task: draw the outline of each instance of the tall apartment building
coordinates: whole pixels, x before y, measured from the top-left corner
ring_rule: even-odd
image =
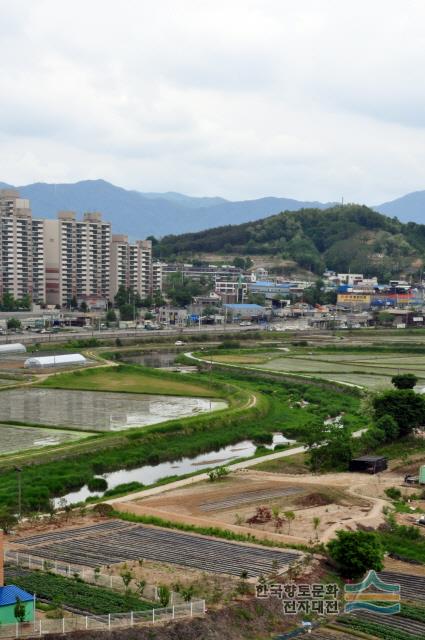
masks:
[[[154,291],[162,289],[162,274],[161,263],[153,262],[152,255],[152,244],[150,240],[141,240],[137,241],[133,244],[129,243],[127,235],[113,235],[111,246],[111,298],[113,299],[121,284],[139,294],[142,299],[153,293]]]
[[[82,220],[77,220],[75,212],[58,212],[58,220],[45,220],[44,229],[46,280],[46,300],[48,304],[66,305],[71,299],[86,300],[91,304],[105,302],[110,298],[110,264],[111,242],[111,224],[103,221],[100,213],[85,213]]]
[[[0,260],[1,264],[0,281],[0,296],[7,292],[18,298],[29,295],[34,302],[44,302],[46,295],[44,260],[44,245],[43,220],[33,219],[28,199],[21,199],[17,191],[5,189],[0,191]]]

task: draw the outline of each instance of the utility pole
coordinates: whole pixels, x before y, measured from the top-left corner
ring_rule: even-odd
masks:
[[[19,521],[21,519],[22,509],[22,493],[21,478],[22,468],[15,466],[14,469],[17,473],[18,493],[18,517]]]

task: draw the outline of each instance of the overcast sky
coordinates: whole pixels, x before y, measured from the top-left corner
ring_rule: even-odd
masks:
[[[376,204],[413,190],[425,189],[425,4],[424,0],[109,0],[0,0],[0,180],[18,185],[36,181],[67,182],[100,177],[124,187],[147,191],[178,191],[194,195],[219,195],[236,200],[271,195],[326,201],[340,199]]]

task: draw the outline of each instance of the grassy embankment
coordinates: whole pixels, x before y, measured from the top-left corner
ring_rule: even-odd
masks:
[[[90,391],[102,391],[126,393],[151,394],[196,397],[220,397],[220,389],[213,385],[209,386],[200,382],[198,377],[188,375],[183,378],[170,373],[123,364],[113,368],[105,367],[88,370],[57,374],[46,379],[40,386],[59,389],[66,389]]]
[[[272,432],[281,431],[291,437],[300,437],[312,424],[345,411],[347,421],[355,429],[365,424],[360,412],[360,398],[349,393],[336,393],[330,388],[247,378],[234,371],[183,377],[188,384],[207,385],[209,394],[213,390],[230,402],[229,409],[143,428],[102,436],[83,450],[63,447],[56,457],[50,451],[49,461],[25,466],[22,474],[23,490],[23,506],[26,511],[46,510],[49,499],[79,489],[96,475],[124,468],[128,469],[180,459],[185,456],[193,456],[250,438],[260,443],[270,441]],[[17,474],[10,469],[0,475],[0,503],[15,507],[17,491]],[[62,375],[66,388],[86,388],[86,379],[97,378],[96,369],[74,374],[55,375],[55,386],[59,388]],[[142,377],[148,376],[161,381],[164,376],[163,372],[155,372],[136,366],[125,366],[123,370]],[[180,375],[167,374],[167,378],[184,383]],[[117,376],[117,367],[109,369],[111,378]],[[304,408],[298,405],[302,400],[309,402]],[[27,462],[31,463],[35,458],[29,457]],[[99,370],[108,375],[108,369]]]

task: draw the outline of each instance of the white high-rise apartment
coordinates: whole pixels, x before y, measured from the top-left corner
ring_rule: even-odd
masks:
[[[88,301],[90,305],[97,301],[107,301],[110,297],[110,261],[111,239],[111,224],[103,221],[100,213],[85,213],[82,220],[77,220],[75,212],[59,212],[57,220],[46,220],[44,227],[46,279],[46,295],[48,304],[66,305],[74,298]]]
[[[0,234],[1,238],[0,251],[1,270],[0,275],[0,296],[7,292],[13,295],[15,299],[28,295],[35,302],[45,302],[46,295],[44,260],[44,247],[43,220],[33,219],[28,199],[21,199],[17,191],[5,189],[0,191]]]
[[[157,289],[161,290],[162,286],[162,275],[160,270],[152,260],[152,242],[149,240],[141,240],[137,241],[133,244],[129,243],[127,235],[113,235],[111,246],[111,298],[113,299],[121,285],[131,289],[138,294],[143,299],[150,295]]]

